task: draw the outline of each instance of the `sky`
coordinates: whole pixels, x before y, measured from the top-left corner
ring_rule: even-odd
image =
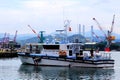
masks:
[[[114,13],[115,15],[115,19],[113,31],[115,33],[119,33],[120,35],[120,4],[119,6],[120,0],[11,0],[13,1],[7,0],[0,0],[0,33],[5,33],[15,34],[16,29],[18,32],[18,34],[34,34],[28,26],[29,24],[38,34],[40,30],[41,31],[45,31],[47,34],[55,32],[55,30],[62,29],[64,29],[64,21],[66,20],[70,20],[70,25],[73,33],[78,33],[78,25],[80,24],[82,25],[80,26],[85,25],[85,32],[90,31],[90,26],[93,25],[95,31],[96,30],[100,30],[98,27],[98,26],[95,21],[92,20],[92,18],[96,18],[100,24],[104,31],[105,30],[109,30],[111,26]]]

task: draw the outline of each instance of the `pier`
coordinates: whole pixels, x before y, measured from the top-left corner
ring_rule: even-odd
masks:
[[[0,53],[0,58],[8,58],[17,57],[18,56],[17,53]]]

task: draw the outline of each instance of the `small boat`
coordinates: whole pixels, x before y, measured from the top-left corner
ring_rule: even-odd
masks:
[[[111,57],[111,53],[109,52],[104,52],[106,51],[101,52],[97,52],[91,49],[90,51],[83,51],[82,47],[83,47],[84,44],[80,43],[75,43],[59,44],[53,44],[37,43],[28,43],[30,44],[26,44],[26,47],[24,52],[20,52],[19,51],[18,56],[23,64],[28,64],[40,66],[60,66],[77,67],[84,67],[88,68],[86,67],[93,68],[109,68],[114,67],[114,61]]]

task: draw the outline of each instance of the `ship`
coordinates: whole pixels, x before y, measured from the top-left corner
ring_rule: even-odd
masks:
[[[78,67],[82,67],[99,68],[107,68],[114,67],[114,61],[115,60],[111,59],[111,53],[109,52],[99,52],[99,53],[93,50],[87,51],[83,51],[82,48],[83,44],[79,43],[75,43],[61,44],[49,44],[33,43],[34,44],[30,43],[28,43],[30,44],[26,44],[26,51],[24,52],[20,52],[19,51],[18,56],[23,64],[28,64],[40,66],[59,66]]]

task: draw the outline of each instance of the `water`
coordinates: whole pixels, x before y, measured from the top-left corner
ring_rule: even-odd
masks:
[[[0,59],[0,80],[120,80],[120,63],[119,65],[120,57],[120,52],[113,52],[112,55],[113,59],[115,59],[115,67],[112,69],[102,69],[86,68],[79,68],[71,67],[73,68],[63,67],[58,67],[42,66],[38,66],[26,65],[22,65],[19,59],[19,58]]]

